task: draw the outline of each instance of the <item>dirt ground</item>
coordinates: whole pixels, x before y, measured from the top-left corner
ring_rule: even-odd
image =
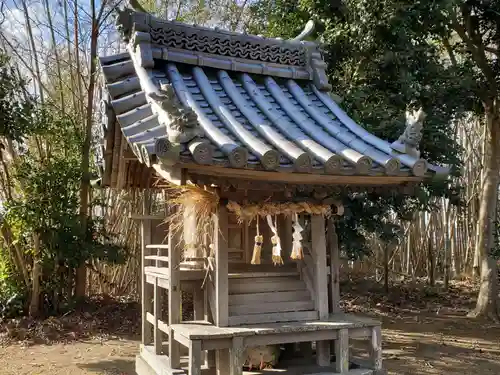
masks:
[[[465,317],[467,311],[473,305],[475,290],[467,284],[452,286],[450,292],[445,294],[424,286],[399,285],[392,288],[388,296],[378,286],[364,283],[344,285],[344,310],[379,317],[383,322],[384,367],[388,369],[390,375],[416,374],[423,375],[500,375],[500,326],[492,323],[471,320]],[[61,375],[65,374],[78,375],[102,374],[109,375],[133,375],[135,355],[138,349],[138,306],[117,307],[109,303],[95,307],[95,311],[87,312],[67,319],[51,320],[40,328],[40,323],[33,323],[16,335],[12,323],[0,333],[0,375]],[[354,343],[354,352],[362,351],[364,345],[360,343]]]

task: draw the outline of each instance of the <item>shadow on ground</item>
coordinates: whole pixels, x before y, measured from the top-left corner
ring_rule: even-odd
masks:
[[[86,370],[90,373],[100,374],[105,375],[135,375],[135,360],[131,359],[115,359],[111,360],[104,360],[99,362],[79,365],[79,367]]]
[[[365,313],[382,321],[383,335],[384,367],[388,369],[390,375],[500,375],[500,325],[487,321],[468,319],[465,314],[474,306],[475,287],[468,284],[455,283],[448,292],[423,285],[393,285],[387,295],[380,285],[363,281],[350,286],[344,285],[344,308],[349,311]],[[365,343],[356,342],[353,346],[356,352],[366,352],[367,347]]]

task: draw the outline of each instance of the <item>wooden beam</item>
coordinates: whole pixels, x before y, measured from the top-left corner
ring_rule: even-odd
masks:
[[[228,325],[228,252],[228,213],[225,204],[221,203],[219,205],[217,214],[213,214],[214,226],[214,239],[216,275],[215,285],[216,297],[216,305],[217,307],[215,321],[216,325],[220,327],[224,327]]]
[[[153,338],[152,335],[152,327],[147,322],[147,313],[152,310],[153,287],[147,283],[145,272],[145,268],[151,263],[145,259],[147,252],[147,247],[151,241],[151,223],[149,220],[141,221],[141,294],[142,336],[142,344],[147,345],[151,344]],[[143,197],[143,205],[142,210],[144,215],[148,214],[150,209],[150,202],[151,196],[149,190],[144,190]]]
[[[410,175],[395,176],[377,175],[373,176],[351,175],[331,175],[311,173],[294,173],[282,171],[275,172],[246,169],[227,168],[216,166],[206,166],[195,164],[188,163],[181,165],[185,168],[196,173],[213,176],[238,178],[262,181],[274,181],[292,183],[326,185],[330,184],[335,185],[355,184],[360,185],[396,185],[411,181],[420,182],[423,178]]]
[[[180,272],[179,267],[181,259],[181,254],[182,244],[179,232],[175,232],[169,227],[168,238],[168,254],[169,260],[168,265],[169,283],[168,294],[169,326],[173,324],[177,324],[181,322],[181,317],[180,313],[181,309],[181,299],[180,276]],[[180,345],[174,338],[174,334],[173,329],[169,328],[169,335],[168,339],[169,343],[169,354],[170,366],[172,369],[180,367]]]

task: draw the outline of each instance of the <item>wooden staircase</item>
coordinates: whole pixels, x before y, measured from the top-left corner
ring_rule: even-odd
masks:
[[[271,323],[293,321],[304,321],[318,319],[318,313],[315,309],[314,302],[304,281],[300,279],[300,274],[296,269],[288,268],[276,268],[270,271],[230,273],[228,286],[229,292],[228,304],[229,314],[229,326],[236,326],[250,324]]]

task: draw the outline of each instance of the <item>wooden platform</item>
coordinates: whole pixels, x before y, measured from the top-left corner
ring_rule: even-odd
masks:
[[[184,348],[188,348],[187,365],[189,375],[212,374],[207,370],[203,370],[202,364],[203,352],[208,351],[216,351],[220,361],[228,361],[219,364],[219,368],[226,368],[223,375],[262,374],[276,373],[296,375],[307,374],[379,375],[381,369],[380,322],[369,318],[348,314],[332,314],[325,320],[321,320],[247,325],[239,327],[218,327],[204,321],[185,322],[180,324],[174,324],[170,326],[175,341],[181,344]],[[305,365],[299,362],[292,365],[282,364],[286,367],[260,372],[241,372],[245,361],[244,354],[246,348],[266,345],[294,343],[298,342],[316,342],[316,365]],[[372,346],[370,368],[349,370],[349,338],[363,338],[371,340]],[[144,367],[142,360],[161,371],[167,366],[167,372],[157,372],[159,374],[177,373],[176,371],[185,370],[182,365],[174,370],[170,367],[168,357],[161,355],[154,355],[154,350],[144,346],[142,352],[142,359],[138,359],[138,367]],[[332,340],[336,340],[335,351],[336,363],[331,363],[329,344]]]
[[[313,341],[334,340],[338,338],[338,331],[345,329],[349,330],[349,337],[354,338],[370,337],[372,333],[372,327],[380,327],[380,322],[373,319],[354,315],[340,313],[342,314],[331,314],[327,320],[321,320],[264,324],[256,324],[237,327],[217,327],[207,322],[199,321],[181,323],[172,325],[176,340],[187,347],[188,340],[212,340],[217,339],[218,348],[222,349],[231,347],[231,339],[235,337],[244,337],[244,343],[246,347],[284,343],[292,343],[304,341]],[[228,340],[223,343],[222,339]]]
[[[365,369],[359,368],[350,370],[341,374],[335,371],[335,362],[331,366],[323,367],[312,364],[300,364],[301,360],[295,359],[281,362],[276,368],[270,369],[246,371],[241,372],[244,375],[334,375],[375,375],[374,371],[370,369]],[[153,346],[145,346],[141,348],[141,354],[136,357],[136,370],[138,375],[189,375],[188,370],[189,357],[186,352],[181,358],[181,368],[173,370],[168,367],[168,356],[155,356]],[[216,375],[216,368],[201,367],[201,375]]]

